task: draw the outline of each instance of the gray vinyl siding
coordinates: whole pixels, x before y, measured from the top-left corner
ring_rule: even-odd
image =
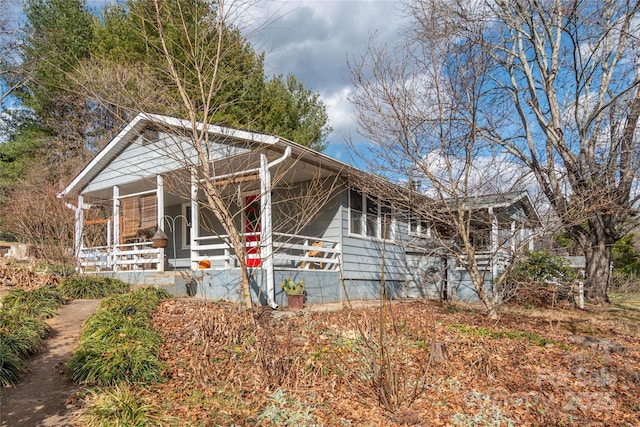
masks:
[[[478,301],[478,295],[472,282],[469,274],[466,270],[457,268],[453,264],[449,269],[448,284],[450,291],[451,300],[467,302],[471,301],[475,302]],[[492,276],[491,269],[483,270],[485,287],[489,293],[491,292]]]
[[[134,182],[160,174],[184,168],[196,162],[195,151],[186,138],[166,133],[160,132],[158,141],[143,145],[141,136],[135,139],[114,158],[83,190],[83,194],[116,186]],[[248,149],[222,143],[211,143],[212,159],[219,159],[247,151]]]
[[[342,224],[342,244],[343,276],[346,281],[380,281],[382,277],[382,260],[384,255],[385,273],[385,281],[390,282],[404,282],[408,273],[405,250],[402,244],[406,228],[396,227],[396,234],[394,239],[385,241],[381,239],[350,234],[348,192],[346,191],[341,194]]]
[[[272,216],[274,232],[278,233],[293,234],[320,238],[335,241],[339,241],[341,233],[340,212],[340,190],[333,190],[333,194],[329,195],[307,192],[308,187],[313,187],[309,182],[297,183],[293,189],[275,189],[272,194]],[[327,202],[318,208],[309,206],[313,198],[327,198]],[[332,190],[326,186],[320,192],[328,192]]]

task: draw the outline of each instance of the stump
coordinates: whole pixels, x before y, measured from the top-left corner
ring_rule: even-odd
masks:
[[[447,359],[446,343],[442,342],[431,342],[430,349],[430,362],[436,365],[447,362],[448,358]]]

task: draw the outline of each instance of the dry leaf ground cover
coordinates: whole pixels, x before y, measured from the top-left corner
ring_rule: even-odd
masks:
[[[233,305],[189,300],[166,300],[160,305],[153,323],[162,336],[161,358],[167,365],[164,383],[140,390],[144,397],[161,407],[162,417],[180,425],[314,425],[337,426],[453,425],[640,425],[640,346],[637,310],[582,312],[570,309],[550,311],[508,309],[498,321],[491,321],[473,308],[412,301],[399,302],[388,306],[329,312],[288,312],[265,310],[257,313],[255,322]],[[570,338],[575,334],[611,340],[627,348],[624,354],[577,346]],[[430,361],[431,342],[445,342],[448,361],[437,364]],[[385,327],[380,331],[381,314]]]

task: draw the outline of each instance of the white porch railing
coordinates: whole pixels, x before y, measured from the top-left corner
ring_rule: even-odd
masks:
[[[316,269],[334,271],[339,269],[339,257],[340,249],[337,241],[313,237],[287,234],[281,233],[274,233],[274,252],[273,256],[274,260],[274,265],[281,267],[286,267],[306,269]]]
[[[503,271],[509,263],[511,259],[511,255],[509,251],[505,249],[499,249],[495,254],[488,251],[482,251],[476,252],[475,257],[477,261],[477,264],[480,269],[490,269],[492,266],[492,262],[498,267],[498,271]],[[468,256],[464,253],[460,260],[463,262],[455,268],[458,270],[465,270],[468,262]]]
[[[272,255],[275,267],[286,268],[316,269],[327,270],[338,270],[339,242],[315,237],[278,233],[274,233],[273,247],[275,251]],[[191,261],[196,266],[203,260],[209,261],[211,269],[237,267],[237,257],[232,252],[229,247],[227,234],[216,236],[201,236],[195,239],[196,244],[192,251]],[[260,241],[246,241],[249,236],[258,236],[260,233],[246,233],[245,238],[247,248],[260,247]]]
[[[160,257],[160,249],[152,247],[152,242],[142,242],[140,243],[125,244],[112,246],[101,246],[81,249],[78,261],[80,267],[84,270],[94,270],[98,271],[105,270],[120,270],[157,270],[159,262],[163,262]]]
[[[274,266],[280,268],[311,269],[332,271],[339,270],[339,246],[337,241],[308,236],[274,233],[274,240],[273,244],[274,252],[272,256]],[[158,270],[158,264],[163,261],[160,257],[161,250],[152,246],[152,241],[112,246],[101,246],[81,249],[78,262],[81,269],[90,271],[113,270]],[[197,269],[202,261],[208,261],[211,269],[226,269],[238,267],[237,257],[230,248],[226,234],[217,236],[201,236],[195,239],[195,244],[191,251],[191,267]],[[247,248],[258,248],[257,253],[248,255],[258,258],[260,254],[260,240],[244,242]],[[259,233],[248,233],[243,236],[249,241],[251,236],[259,236]]]

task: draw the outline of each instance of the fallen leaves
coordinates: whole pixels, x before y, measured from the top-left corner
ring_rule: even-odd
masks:
[[[394,305],[385,333],[394,340],[389,352],[398,384],[404,387],[425,387],[418,399],[391,415],[380,407],[370,364],[379,344],[376,331],[377,308],[321,313],[260,311],[256,322],[248,315],[238,313],[235,305],[187,300],[169,300],[162,303],[154,318],[155,327],[163,336],[161,355],[168,368],[165,383],[147,390],[168,415],[177,417],[182,425],[200,424],[207,425],[272,425],[264,411],[279,408],[288,416],[308,416],[318,425],[460,425],[491,420],[518,425],[550,424],[585,425],[616,423],[634,425],[640,382],[628,373],[640,371],[639,339],[635,336],[619,335],[614,338],[629,350],[625,355],[601,353],[573,345],[569,339],[571,332],[539,319],[531,319],[521,314],[504,314],[498,324],[471,310],[450,313],[434,303],[408,302]],[[447,343],[448,361],[425,370],[432,341]],[[271,399],[277,389],[298,406],[278,406]]]

